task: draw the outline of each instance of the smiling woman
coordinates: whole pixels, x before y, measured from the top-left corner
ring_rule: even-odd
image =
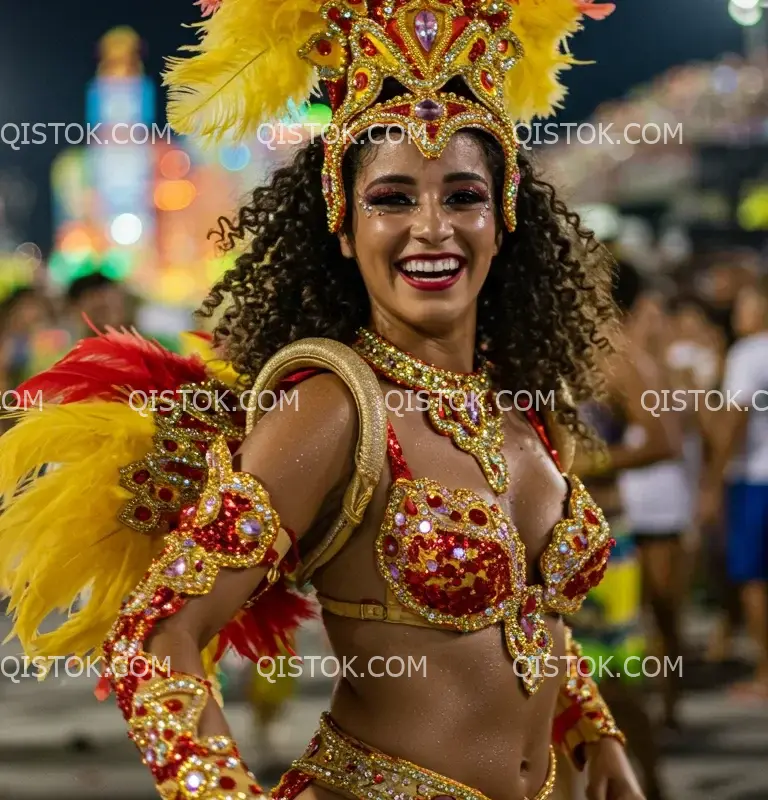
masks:
[[[285,649],[308,604],[292,590],[313,584],[335,656],[347,662],[410,657],[427,664],[428,676],[344,674],[309,746],[273,791],[276,800],[348,797],[364,800],[545,800],[555,791],[557,745],[588,778],[594,800],[637,800],[642,796],[623,749],[624,738],[591,679],[574,666],[578,649],[563,621],[602,579],[614,541],[605,516],[570,469],[574,437],[587,435],[575,408],[597,390],[596,360],[612,315],[608,267],[597,244],[519,149],[512,120],[548,113],[563,95],[556,75],[574,60],[560,46],[586,16],[602,19],[613,7],[582,0],[223,0],[207,18],[194,57],[170,62],[171,118],[181,132],[247,131],[308,90],[317,74],[326,84],[341,140],[309,142],[218,231],[224,249],[247,245],[204,303],[202,314],[218,317],[213,345],[239,375],[228,390],[210,381],[203,365],[116,333],[82,347],[28,385],[72,405],[29,416],[0,446],[0,494],[51,449],[61,467],[15,500],[0,518],[0,586],[11,585],[18,633],[28,651],[52,655],[101,646],[107,666],[100,690],[112,690],[162,797],[208,800],[260,797],[262,791],[240,757],[218,699],[212,666],[230,647],[255,660]],[[125,411],[125,387],[144,392],[171,389],[175,401],[148,420]],[[53,606],[67,606],[86,584],[92,601],[52,635],[33,633]],[[265,413],[256,401],[241,415],[243,398],[278,388],[292,400]],[[503,391],[552,399],[550,407],[502,409]],[[114,663],[152,664],[170,658],[172,668],[126,675]],[[396,394],[410,413],[389,413],[383,394]],[[205,398],[216,390],[228,400],[214,412]],[[403,136],[423,121],[424,136]]]

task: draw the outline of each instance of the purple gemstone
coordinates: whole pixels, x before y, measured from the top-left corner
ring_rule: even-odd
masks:
[[[322,174],[322,189],[325,194],[331,193],[332,186],[332,182],[330,176],[326,174]]]
[[[217,503],[216,498],[208,498],[205,502],[205,510],[210,513],[216,508]]]
[[[400,527],[404,526],[406,521],[405,516],[405,515],[400,512],[398,512],[395,516],[395,521],[396,525]]]
[[[240,529],[246,536],[256,536],[260,534],[262,530],[261,524],[255,520],[245,520],[240,525]]]
[[[400,573],[398,568],[394,565],[390,565],[389,569],[390,573],[393,578],[393,579],[398,580],[400,576]]]
[[[459,560],[464,559],[465,555],[465,551],[462,547],[455,547],[452,552],[453,557]]]
[[[431,99],[420,101],[415,107],[415,113],[418,118],[427,121],[434,121],[440,118],[443,114],[444,109],[443,105]]]
[[[436,572],[438,567],[437,563],[433,560],[432,561],[431,559],[426,562],[426,566],[429,572]]]
[[[194,547],[195,543],[194,540],[190,539],[185,539],[183,544],[185,548],[190,548]]]
[[[186,560],[182,557],[178,557],[165,571],[165,573],[170,576],[180,576],[184,574],[186,570]]]
[[[201,772],[193,771],[187,774],[184,780],[185,786],[189,791],[196,791],[204,784],[205,777]]]
[[[472,391],[467,398],[466,403],[466,408],[470,416],[471,421],[475,424],[477,424],[479,417],[479,413],[477,397]]]
[[[520,621],[520,625],[527,639],[530,641],[533,639],[534,631],[533,626],[527,617],[523,617]]]
[[[432,528],[431,522],[427,520],[422,520],[419,525],[419,531],[425,534],[430,532]]]
[[[155,761],[155,754],[154,750],[150,748],[145,751],[145,756],[144,756],[146,763],[152,765]]]
[[[436,512],[442,514],[446,514],[446,515],[450,513],[448,508],[444,505],[441,505],[440,507],[436,509]]]
[[[429,52],[432,48],[436,39],[438,31],[438,22],[434,12],[425,9],[417,14],[415,20],[415,29],[416,35],[423,48]]]

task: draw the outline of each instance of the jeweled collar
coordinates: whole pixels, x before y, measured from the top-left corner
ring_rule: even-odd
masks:
[[[378,334],[368,329],[360,329],[354,349],[381,374],[389,380],[397,384],[408,388],[426,390],[432,392],[447,392],[453,390],[473,391],[477,393],[488,391],[493,387],[487,362],[483,363],[475,372],[469,373],[454,372],[431,365],[402,350]]]
[[[458,373],[436,367],[404,352],[382,337],[367,329],[361,329],[355,350],[384,378],[409,389],[428,393],[427,415],[434,429],[442,435],[449,436],[457,447],[475,458],[494,492],[501,494],[509,487],[509,471],[503,452],[503,419],[493,387],[488,364],[484,363],[475,373]]]

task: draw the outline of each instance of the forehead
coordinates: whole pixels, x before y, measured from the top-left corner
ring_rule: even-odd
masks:
[[[373,153],[363,161],[360,177],[365,180],[371,180],[390,173],[407,175],[418,180],[441,180],[451,173],[468,171],[475,172],[485,178],[490,178],[489,168],[483,147],[477,137],[465,132],[458,132],[449,140],[439,158],[429,159],[423,156],[416,144],[408,138],[407,133],[396,131],[378,131],[374,136]]]

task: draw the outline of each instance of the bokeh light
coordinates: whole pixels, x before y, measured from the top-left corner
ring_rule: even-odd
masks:
[[[139,217],[134,214],[126,213],[118,216],[113,220],[110,227],[110,231],[112,238],[117,244],[124,245],[132,245],[139,241],[143,232],[143,226]]]
[[[163,211],[176,211],[181,210],[189,206],[195,198],[197,194],[197,190],[194,184],[188,180],[166,180],[159,183],[156,187],[154,193],[154,201],[157,208]]]
[[[191,161],[189,155],[182,150],[177,149],[173,149],[163,155],[160,161],[159,169],[162,176],[167,179],[172,181],[176,181],[186,177],[190,170],[191,166]]]
[[[226,170],[234,172],[244,169],[251,162],[251,150],[244,144],[227,146],[222,147],[219,153],[219,159],[220,163]]]
[[[745,7],[737,4],[737,0],[731,0],[728,8],[730,16],[739,24],[747,27],[756,25],[762,20],[763,14],[763,9],[758,5],[753,5],[750,7]],[[738,0],[743,3],[748,0]]]

